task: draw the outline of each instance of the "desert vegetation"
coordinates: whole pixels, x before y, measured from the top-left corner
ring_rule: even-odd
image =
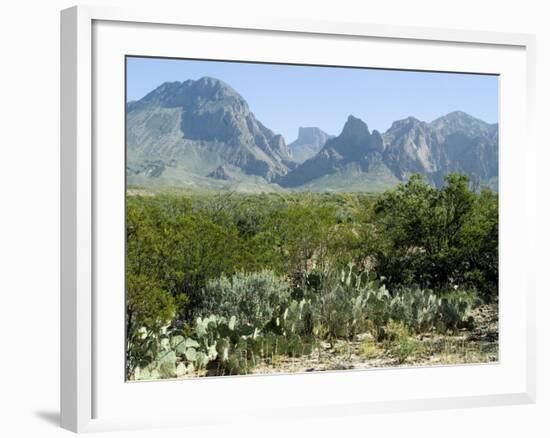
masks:
[[[498,360],[498,195],[488,189],[473,189],[466,175],[450,174],[440,188],[429,184],[419,175],[396,187],[381,194],[285,192],[259,194],[199,192],[182,189],[170,190],[130,187],[127,196],[126,325],[127,359],[126,375],[129,380],[214,376],[257,373],[299,372],[391,366],[488,362]]]

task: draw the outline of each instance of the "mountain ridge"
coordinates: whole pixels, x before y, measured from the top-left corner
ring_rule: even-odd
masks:
[[[214,186],[236,184],[243,181],[265,181],[266,186],[277,185],[287,189],[299,190],[311,187],[320,190],[342,190],[348,182],[355,187],[388,188],[416,173],[422,173],[431,184],[441,185],[449,172],[465,173],[476,182],[498,181],[498,123],[490,124],[461,111],[454,111],[428,122],[422,121],[412,116],[396,121],[383,133],[375,129],[371,131],[366,122],[350,114],[338,136],[331,136],[317,127],[300,127],[297,139],[288,145],[282,135],[275,133],[255,117],[245,99],[229,85],[216,78],[205,77],[195,80],[165,82],[137,101],[127,102],[127,174],[129,182],[181,185],[195,180],[198,185],[210,180]]]
[[[411,116],[404,119],[394,121],[389,129],[382,134],[375,130],[370,132],[366,123],[352,115],[349,116],[340,135],[328,141],[318,154],[277,180],[278,184],[289,189],[308,184],[324,175],[347,171],[351,163],[359,166],[367,174],[374,165],[379,169],[384,167],[402,182],[413,174],[418,173],[425,175],[428,181],[436,185],[442,185],[446,174],[453,172],[465,173],[477,182],[498,178],[498,124],[490,124],[461,111],[455,111],[438,118],[431,122],[425,122]]]

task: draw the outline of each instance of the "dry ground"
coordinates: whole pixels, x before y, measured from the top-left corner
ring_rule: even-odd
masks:
[[[266,364],[255,367],[251,373],[257,374],[290,373],[353,369],[366,369],[384,367],[413,366],[426,366],[460,364],[478,364],[498,361],[498,304],[480,306],[473,311],[474,325],[474,330],[462,330],[457,333],[444,335],[433,333],[419,335],[415,337],[417,346],[414,353],[404,359],[395,356],[388,344],[374,342],[368,334],[360,335],[357,340],[351,342],[339,341],[332,346],[328,343],[324,342],[309,356],[298,358],[279,357],[275,359],[273,364]]]

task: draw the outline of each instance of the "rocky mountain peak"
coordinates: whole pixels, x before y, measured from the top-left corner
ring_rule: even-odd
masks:
[[[450,135],[459,132],[470,137],[481,136],[486,135],[491,128],[491,125],[462,111],[454,111],[450,113],[434,120],[429,124],[431,128],[438,131],[443,135]]]
[[[371,134],[366,123],[351,114],[347,119],[340,135],[336,137],[329,139],[318,153],[284,176],[278,179],[279,184],[285,187],[294,187],[328,174],[334,173],[350,165],[355,165],[360,169],[368,169],[372,163],[381,158],[380,154],[384,149],[384,141],[380,133],[376,130]]]
[[[197,87],[207,89],[233,90],[228,84],[219,79],[207,76],[203,76],[197,80],[190,80],[190,82],[196,84]]]
[[[409,129],[418,127],[422,125],[424,123],[414,117],[410,116],[409,117],[402,119],[394,121],[388,131],[388,132],[395,131],[399,131],[405,129]]]
[[[449,113],[435,120],[459,121],[463,121],[470,122],[477,120],[476,118],[465,112],[460,110],[456,110]]]
[[[336,175],[358,169],[366,175],[374,169],[384,169],[398,180],[403,180],[415,173],[423,173],[433,184],[441,184],[444,180],[444,176],[451,172],[464,173],[476,178],[487,181],[498,176],[498,126],[490,125],[463,112],[454,112],[429,123],[423,122],[411,116],[394,122],[384,134],[374,130],[370,134],[366,123],[353,116],[348,117],[340,136],[330,139],[319,153],[280,179],[280,184],[286,187],[294,187],[310,183],[328,175]]]
[[[228,84],[218,79],[210,77],[203,77],[195,81],[191,81],[190,86],[196,93],[201,95],[202,97],[214,100],[219,100],[229,98],[235,99],[241,103],[246,103],[243,97],[238,93]]]
[[[172,108],[176,107],[185,108],[192,105],[199,106],[203,104],[223,103],[224,105],[234,107],[236,111],[249,112],[248,106],[244,98],[229,85],[221,80],[209,77],[203,77],[197,80],[187,80],[183,82],[177,81],[163,83],[140,100],[132,103],[132,108],[137,107],[159,107]]]
[[[148,159],[167,158],[180,158],[179,162],[200,162],[201,169],[213,167],[207,163],[217,157],[214,161],[221,161],[241,169],[245,174],[261,176],[269,180],[288,171],[291,154],[283,138],[264,126],[251,112],[245,99],[229,85],[219,79],[208,77],[203,77],[197,80],[187,80],[183,82],[165,82],[139,101],[128,104],[128,140],[130,149],[135,149],[135,153]]]
[[[369,139],[370,133],[368,127],[366,123],[360,119],[353,116],[354,115],[349,115],[347,120],[339,137],[344,139],[351,139],[353,138],[355,142],[359,142],[364,139]]]
[[[370,150],[376,152],[383,152],[385,148],[385,144],[383,138],[381,134],[378,130],[373,130],[370,140]]]

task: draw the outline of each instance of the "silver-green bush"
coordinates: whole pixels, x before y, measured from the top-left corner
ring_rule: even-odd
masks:
[[[247,273],[241,272],[234,274],[231,278],[223,277],[208,281],[203,292],[202,308],[200,312],[203,315],[216,314],[228,318],[235,316],[240,323],[249,324],[256,328],[261,329],[273,318],[290,299],[290,283],[283,277],[279,277],[268,269],[253,273]]]

